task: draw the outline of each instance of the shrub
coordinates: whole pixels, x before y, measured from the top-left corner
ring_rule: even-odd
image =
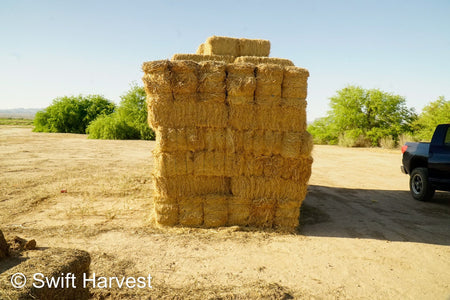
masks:
[[[146,95],[143,88],[136,85],[134,85],[126,94],[122,95],[120,105],[115,113],[109,116],[94,121],[88,128],[89,138],[98,139],[143,139],[148,140],[155,139],[154,131],[148,126],[147,117]]]
[[[121,119],[117,113],[109,115],[104,115],[100,116],[89,125],[87,129],[87,133],[89,134],[88,138],[95,139],[117,139],[121,140],[126,139],[139,139],[140,135],[139,131],[135,128],[129,125],[125,120]]]
[[[54,99],[51,105],[44,110],[37,112],[33,123],[35,127],[32,131],[39,132],[50,132],[73,133],[85,133],[87,127],[97,116],[110,114],[114,111],[115,105],[111,102],[102,96],[96,95],[89,95],[85,97],[81,96],[72,96],[70,97],[66,96]]]
[[[120,118],[128,123],[128,125],[136,129],[139,133],[141,139],[148,140],[155,140],[155,135],[154,131],[150,128],[148,124],[147,113],[146,94],[143,87],[140,87],[134,84],[129,91],[121,97],[120,105],[117,111]]]
[[[380,138],[379,142],[381,147],[385,149],[394,149],[396,147],[396,143],[395,139],[391,136],[387,136]]]

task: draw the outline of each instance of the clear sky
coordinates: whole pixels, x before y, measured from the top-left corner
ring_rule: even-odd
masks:
[[[399,1],[391,0],[363,1],[211,1],[95,1],[46,1],[0,0],[0,109],[17,108],[45,108],[56,97],[65,95],[100,94],[117,103],[133,82],[141,83],[141,64],[145,61],[169,58],[175,53],[194,53],[199,44],[211,35],[269,39],[271,43],[271,56],[290,59],[298,66],[307,68],[310,72],[308,96],[308,119],[311,121],[326,114],[330,97],[338,90],[349,84],[359,85],[365,88],[377,88],[406,97],[408,105],[420,112],[424,105],[442,95],[450,100],[450,1]]]

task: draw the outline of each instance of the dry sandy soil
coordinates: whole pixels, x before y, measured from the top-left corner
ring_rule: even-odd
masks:
[[[92,289],[94,299],[139,298],[228,298],[235,299],[258,298],[287,299],[295,298],[314,299],[448,299],[450,292],[450,193],[438,193],[436,199],[428,203],[415,202],[408,193],[408,177],[400,172],[401,156],[399,152],[374,149],[350,149],[328,146],[316,146],[313,153],[315,159],[308,195],[302,207],[301,224],[296,233],[290,234],[233,227],[213,229],[161,228],[155,227],[152,215],[151,154],[155,142],[143,141],[110,141],[88,140],[85,135],[32,133],[30,128],[1,126],[0,131],[0,227],[6,235],[19,235],[25,238],[34,238],[40,247],[66,247],[87,250],[92,256],[91,271],[100,276],[153,276],[152,289]]]

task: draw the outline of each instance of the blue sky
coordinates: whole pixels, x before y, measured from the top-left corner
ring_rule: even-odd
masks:
[[[101,94],[117,103],[133,82],[141,83],[141,64],[145,61],[169,58],[175,53],[194,53],[198,45],[213,35],[269,39],[271,43],[271,56],[291,59],[298,66],[307,68],[310,72],[308,96],[308,119],[311,121],[326,114],[330,97],[338,90],[349,84],[359,85],[365,88],[377,88],[405,97],[408,105],[420,112],[424,105],[442,95],[450,100],[450,1],[244,1],[49,1],[0,0],[0,109],[17,108],[42,108],[48,106],[55,97],[66,95]]]

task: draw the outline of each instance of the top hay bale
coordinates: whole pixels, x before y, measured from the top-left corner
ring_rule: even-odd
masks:
[[[259,56],[268,57],[270,52],[270,41],[266,40],[254,39],[247,39],[241,38],[241,39],[226,37],[213,36],[208,38],[204,44],[201,45],[197,51],[197,54],[210,55],[226,55],[238,57],[239,56]]]
[[[243,38],[239,39],[239,56],[253,56],[268,57],[270,53],[270,41],[266,40],[258,39],[248,39]]]

